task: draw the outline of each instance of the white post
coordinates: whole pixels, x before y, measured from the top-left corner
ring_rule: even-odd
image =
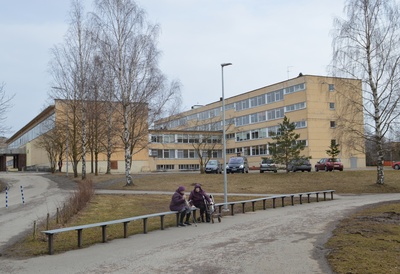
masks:
[[[21,195],[22,201],[23,206],[25,203],[23,190],[23,186],[20,186]]]
[[[222,107],[223,121],[222,125],[223,129],[223,139],[222,137],[223,145],[223,155],[224,175],[224,211],[229,211],[228,204],[227,206],[228,201],[227,196],[227,181],[226,162],[226,135],[225,130],[226,132],[225,125],[225,106],[224,89],[224,85],[223,68],[226,66],[232,65],[232,63],[223,63],[222,65],[221,63],[222,81]]]

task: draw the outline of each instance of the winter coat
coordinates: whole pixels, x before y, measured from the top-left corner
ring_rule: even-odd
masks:
[[[179,191],[179,189],[177,189],[173,195],[170,204],[170,210],[173,211],[182,211],[186,206],[186,202],[182,195]]]
[[[211,203],[211,199],[201,187],[200,184],[196,184],[194,189],[191,192],[189,196],[189,200],[194,206],[199,208],[205,206],[204,198],[210,203]],[[195,188],[199,188],[201,190],[198,192],[196,192]]]

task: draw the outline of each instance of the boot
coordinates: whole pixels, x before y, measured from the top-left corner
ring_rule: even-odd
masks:
[[[210,221],[210,214],[207,214],[206,212],[206,222],[209,223]]]
[[[186,215],[186,220],[184,224],[187,225],[191,225],[189,221],[190,217],[191,214],[189,213],[187,214]]]
[[[182,212],[180,215],[180,221],[178,225],[179,226],[183,226],[184,228],[185,224],[183,224],[183,221],[185,216],[185,212]]]
[[[204,219],[204,215],[202,213],[201,218],[201,222],[204,223],[205,222]]]

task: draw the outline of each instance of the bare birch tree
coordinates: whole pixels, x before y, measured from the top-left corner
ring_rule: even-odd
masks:
[[[93,17],[99,32],[97,41],[104,62],[111,73],[111,77],[114,81],[115,95],[115,100],[121,113],[122,128],[120,136],[124,147],[126,184],[133,185],[131,173],[132,154],[135,148],[140,150],[144,147],[145,139],[147,144],[148,126],[153,120],[158,118],[164,108],[176,95],[179,87],[176,82],[168,85],[165,77],[158,68],[158,61],[160,54],[156,47],[159,30],[159,25],[153,25],[146,21],[145,12],[133,0],[95,0],[95,9]]]
[[[91,58],[93,51],[92,45],[91,32],[88,31],[84,16],[82,3],[78,0],[72,1],[70,26],[64,40],[64,44],[54,47],[52,51],[53,56],[50,71],[53,76],[54,85],[52,97],[57,99],[66,99],[65,103],[66,105],[65,115],[68,126],[67,136],[71,149],[71,155],[74,173],[74,177],[78,177],[77,165],[82,159],[82,179],[86,179],[86,153],[87,139],[86,132],[87,128],[86,121],[86,106],[88,99],[88,73],[90,72]]]
[[[7,96],[5,89],[5,85],[4,83],[0,83],[0,137],[11,129],[5,125],[5,121],[7,118],[6,114],[9,109],[11,106],[11,100],[13,99],[14,95],[10,97]]]
[[[391,0],[347,0],[345,7],[346,19],[336,18],[334,22],[333,43],[333,55],[332,68],[334,76],[360,79],[362,83],[362,99],[355,97],[350,93],[342,93],[339,86],[336,90],[343,101],[347,101],[346,109],[355,113],[364,113],[365,132],[372,131],[373,135],[364,133],[364,127],[359,128],[360,120],[348,120],[342,119],[339,130],[361,136],[366,140],[373,142],[376,146],[377,177],[376,184],[384,184],[383,156],[384,152],[383,144],[385,136],[390,132],[391,128],[399,116],[400,84],[400,17],[399,8],[396,2]],[[353,90],[359,90],[358,86]]]

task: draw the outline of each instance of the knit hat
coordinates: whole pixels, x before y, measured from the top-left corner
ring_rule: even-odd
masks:
[[[183,186],[179,186],[177,190],[177,192],[180,192],[185,191],[185,187]]]
[[[196,183],[194,188],[200,188],[201,190],[201,185],[198,183]]]

